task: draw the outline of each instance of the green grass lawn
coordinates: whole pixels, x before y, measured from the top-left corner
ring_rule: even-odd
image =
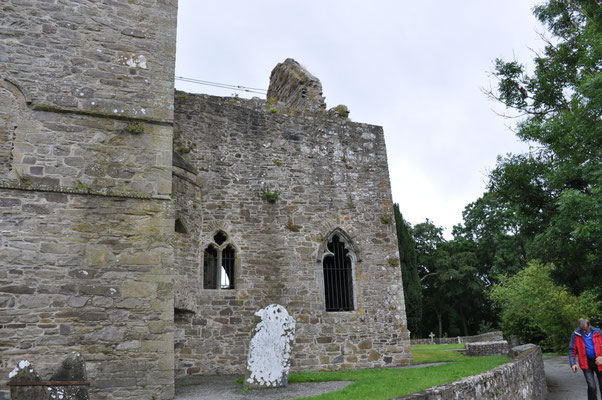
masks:
[[[444,344],[440,345],[435,344],[431,345],[420,345],[412,346],[413,364],[420,364],[438,362],[451,362],[460,361],[466,359],[467,357],[460,353],[454,350],[464,349],[464,344]]]
[[[354,381],[351,385],[342,390],[304,399],[310,399],[333,400],[340,399],[350,400],[354,399],[361,400],[384,400],[409,394],[431,387],[487,371],[509,361],[507,357],[498,356],[482,357],[468,357],[449,349],[463,348],[463,344],[458,345],[422,345],[412,346],[412,352],[414,359],[414,363],[452,362],[444,365],[426,366],[421,368],[399,369],[394,368],[344,371],[304,372],[290,374],[289,383],[336,381]]]

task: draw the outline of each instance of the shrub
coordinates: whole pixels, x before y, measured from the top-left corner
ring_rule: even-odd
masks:
[[[540,344],[545,350],[558,351],[566,350],[572,332],[575,328],[579,317],[589,318],[592,322],[601,320],[601,304],[593,291],[585,291],[577,296],[571,293],[566,287],[557,285],[552,278],[553,265],[543,265],[537,262],[532,262],[526,268],[510,278],[504,278],[500,283],[493,286],[490,293],[491,300],[501,308],[501,326],[505,334],[517,335],[524,341]]]

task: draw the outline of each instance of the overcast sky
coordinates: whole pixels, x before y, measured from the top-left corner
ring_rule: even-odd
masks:
[[[452,226],[462,221],[461,212],[467,204],[477,199],[485,191],[486,174],[494,165],[498,154],[523,151],[528,147],[518,141],[509,129],[517,121],[500,118],[492,111],[504,112],[504,107],[488,100],[481,90],[495,83],[489,75],[495,58],[518,59],[528,65],[533,57],[532,49],[543,48],[538,33],[544,31],[532,14],[532,7],[540,1],[525,0],[389,1],[328,0],[295,2],[283,0],[179,0],[176,75],[209,81],[268,89],[270,71],[278,63],[289,57],[294,58],[321,80],[328,108],[341,104],[349,106],[351,120],[384,126],[393,196],[406,219],[413,225],[428,219],[446,228],[446,237],[450,238]],[[190,92],[229,96],[235,91],[176,81],[176,88]],[[239,97],[252,97],[257,95],[239,91]]]

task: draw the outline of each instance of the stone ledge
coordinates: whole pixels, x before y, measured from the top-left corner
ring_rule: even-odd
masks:
[[[4,180],[0,180],[0,189],[20,190],[25,191],[62,193],[67,194],[85,195],[107,197],[143,199],[171,200],[170,196],[152,195],[147,193],[103,190],[102,191],[90,189],[89,190],[70,187],[41,185],[32,183],[30,184],[24,184],[20,182]]]
[[[35,104],[30,104],[30,108],[35,111],[76,114],[90,116],[98,118],[103,118],[119,120],[134,121],[139,121],[157,125],[173,126],[173,119],[157,118],[153,117],[128,114],[114,114],[100,110],[96,111],[77,108],[73,108],[61,107],[54,105],[43,103],[37,103]]]

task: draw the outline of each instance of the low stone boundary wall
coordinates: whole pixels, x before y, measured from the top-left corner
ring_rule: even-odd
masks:
[[[500,355],[507,356],[509,352],[508,342],[504,340],[500,341],[481,342],[475,343],[467,343],[465,346],[466,350],[465,354],[468,356],[485,356]]]
[[[484,342],[495,341],[499,341],[504,340],[503,333],[502,331],[497,331],[493,332],[489,332],[484,334],[471,336],[461,336],[446,338],[433,338],[434,343],[439,344],[466,343]],[[411,339],[411,345],[424,344],[431,344],[431,338],[425,339]]]
[[[465,378],[458,381],[431,388],[409,395],[397,398],[396,400],[441,400],[452,399],[475,400],[485,399],[508,400],[528,399],[539,400],[545,400],[547,396],[547,388],[542,355],[540,347],[531,344],[511,348],[511,354],[515,356],[513,360],[490,371],[477,375]]]

